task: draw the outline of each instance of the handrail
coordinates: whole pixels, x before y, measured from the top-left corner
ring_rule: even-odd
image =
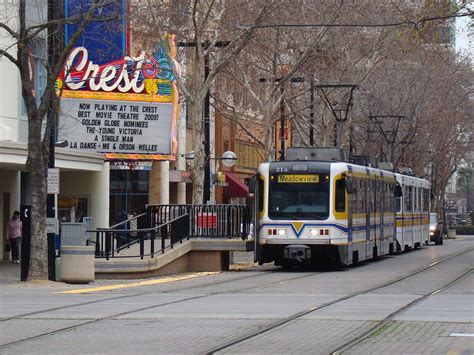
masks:
[[[109,228],[100,228],[87,230],[88,233],[96,233],[97,239],[102,241],[96,244],[96,257],[105,257],[108,261],[110,257],[131,258],[139,255],[121,256],[116,256],[120,251],[134,244],[140,243],[140,258],[142,259],[146,256],[154,257],[154,256],[159,250],[155,252],[155,240],[157,235],[159,235],[161,239],[161,251],[163,254],[166,248],[165,240],[170,238],[171,242],[170,248],[173,248],[173,244],[180,242],[185,238],[189,238],[189,233],[187,233],[189,224],[189,214],[186,213],[171,220],[151,228],[132,229],[126,230],[120,230]],[[127,234],[132,233],[137,233],[138,237],[133,241],[116,248],[113,247],[116,233],[123,233]],[[145,234],[150,234],[150,253],[145,253],[144,248]],[[172,228],[174,224],[185,217],[184,230],[179,225]],[[180,233],[180,237],[176,237],[176,233],[173,233],[173,229],[178,229]]]
[[[170,221],[164,223],[152,228],[140,229],[119,230],[122,234],[124,232],[128,233],[135,232],[147,232],[156,231],[162,227],[172,223],[173,222],[183,217],[183,216],[190,215],[187,213],[177,217]],[[113,228],[111,227],[110,227],[106,229],[97,229],[87,230],[85,231],[89,233],[100,232],[105,232],[107,231],[116,232],[117,230],[109,230]]]
[[[168,248],[172,248],[177,243],[181,243],[184,239],[195,238],[240,238],[245,240],[250,232],[250,211],[247,205],[217,205],[171,204],[166,205],[146,205],[146,212],[107,228],[89,229],[85,232],[95,234],[96,257],[127,257],[118,254],[124,249],[138,243],[140,247],[140,257],[148,256],[155,257],[155,239],[161,239],[161,249],[158,245],[158,251],[164,252]],[[129,221],[141,218],[136,225],[142,228],[130,229]],[[145,240],[149,240],[146,245],[151,249],[145,255]]]
[[[109,229],[113,229],[120,225],[128,223],[133,220],[146,215],[148,214],[146,212],[139,215],[133,217],[129,219],[118,223],[114,225],[108,227]]]

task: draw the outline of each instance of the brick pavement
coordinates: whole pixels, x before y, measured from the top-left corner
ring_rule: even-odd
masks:
[[[218,353],[227,354],[246,354],[250,353],[255,354],[327,354],[334,349],[335,344],[341,344],[361,334],[376,323],[368,321],[319,320],[295,320],[281,327],[267,332],[224,350]]]
[[[111,353],[130,354],[134,353],[187,354],[199,354],[214,346],[218,345],[223,339],[230,338],[243,333],[252,331],[266,324],[267,320],[229,319],[130,319],[122,320],[112,319],[105,321],[85,325],[80,328],[80,336],[73,330],[64,331],[56,334],[12,345],[5,349],[0,349],[0,354],[36,354],[40,348],[48,354],[60,354],[83,353],[88,354],[97,353],[104,354]],[[43,321],[44,324],[51,324],[56,320]]]
[[[449,335],[453,333],[474,333],[474,328],[472,323],[423,322],[418,321],[393,321],[374,335],[365,340],[351,349],[345,352],[345,354],[445,354],[474,354],[474,339],[471,337],[454,337]]]

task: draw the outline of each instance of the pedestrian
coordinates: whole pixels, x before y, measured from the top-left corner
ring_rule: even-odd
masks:
[[[8,238],[10,242],[11,246],[12,262],[15,263],[20,263],[19,253],[20,249],[20,245],[22,234],[22,223],[20,219],[20,215],[19,211],[14,211],[12,216],[8,223]]]

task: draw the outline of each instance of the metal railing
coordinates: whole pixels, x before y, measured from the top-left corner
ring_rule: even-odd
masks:
[[[189,215],[185,214],[154,227],[137,229],[102,229],[88,230],[87,232],[96,234],[96,242],[89,240],[89,242],[95,243],[96,248],[95,253],[96,258],[104,258],[108,260],[111,258],[133,258],[139,256],[142,260],[145,257],[153,258],[157,253],[164,253],[166,248],[172,248],[175,244],[180,243],[185,239],[189,239],[188,231],[189,219]],[[139,255],[121,255],[119,252],[135,244],[139,244]],[[128,235],[132,233],[136,233],[137,237],[131,240],[129,243],[120,245],[120,238],[117,233]],[[149,242],[149,252],[145,253],[145,244]],[[158,245],[156,239],[161,239]],[[169,238],[169,245],[165,244]],[[112,226],[117,228],[117,225]]]
[[[167,248],[172,248],[176,244],[190,238],[237,238],[246,239],[250,231],[250,209],[244,205],[146,205],[146,212],[130,219],[116,224],[108,228],[100,228],[86,231],[95,234],[95,240],[88,239],[88,244],[95,244],[96,250],[96,258],[130,258],[139,256],[140,258],[149,257],[153,258],[159,252],[164,253]],[[123,251],[136,244],[139,244],[139,255],[123,255]],[[136,229],[129,229],[130,221],[136,220],[139,222]],[[149,243],[149,252],[145,252],[146,247]],[[156,239],[161,239],[158,245]]]
[[[195,238],[195,237],[210,238],[240,238],[245,239],[249,236],[251,216],[249,207],[245,205],[190,205],[147,205],[147,211],[150,215],[150,219],[153,225],[158,225],[171,218],[175,218],[183,214],[189,214],[190,218],[189,229],[189,236]]]

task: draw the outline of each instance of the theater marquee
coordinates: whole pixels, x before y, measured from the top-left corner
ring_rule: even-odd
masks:
[[[88,60],[87,48],[80,47],[73,50],[67,61],[63,72],[58,80],[58,92],[61,96],[58,140],[67,140],[71,149],[104,153],[107,159],[174,160],[177,148],[176,134],[178,114],[178,93],[173,74],[170,68],[174,55],[173,39],[171,35],[166,41],[162,40],[153,56],[124,57],[120,60],[100,65]],[[165,54],[171,52],[171,59]]]

